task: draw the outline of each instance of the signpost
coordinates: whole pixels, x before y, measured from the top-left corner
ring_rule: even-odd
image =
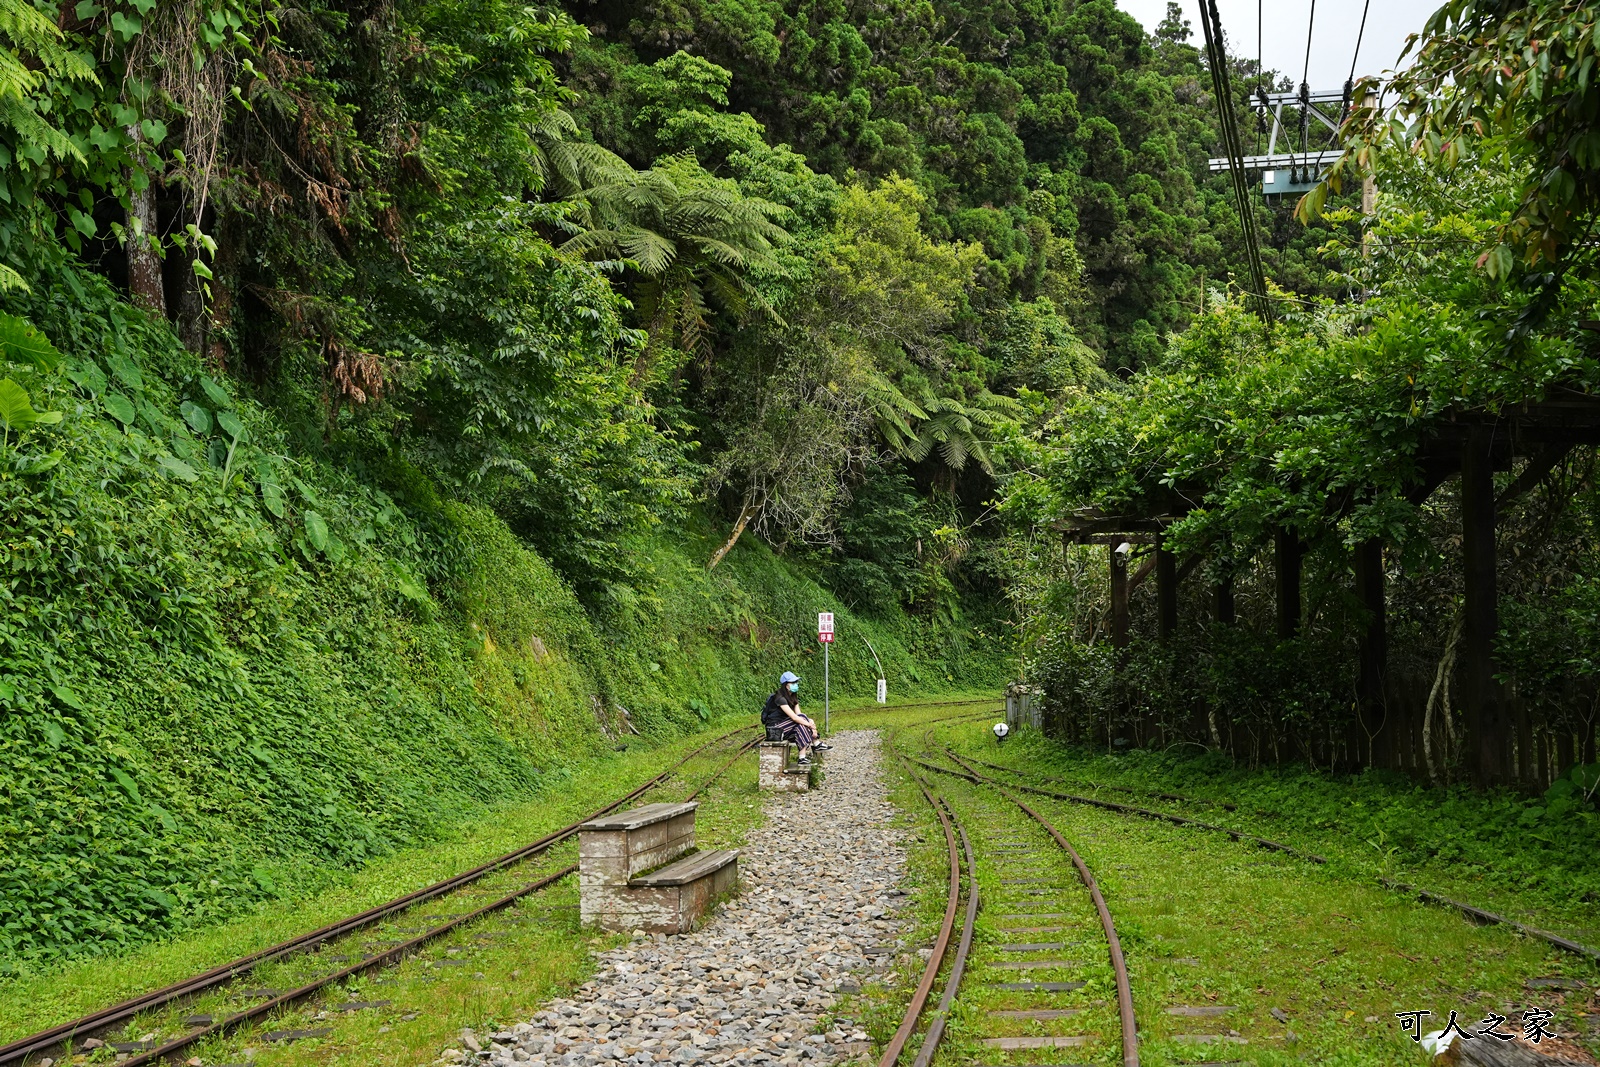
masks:
[[[818,639],[824,646],[824,735],[830,734],[829,697],[829,654],[834,638],[834,615],[830,612],[821,612],[818,616]]]
[[[871,652],[878,667],[877,692],[877,702],[882,705],[887,703],[887,684],[882,665],[875,649],[863,635],[863,640]]]
[[[887,698],[887,686],[886,679],[880,678],[877,681],[877,703],[882,704],[886,704]]]

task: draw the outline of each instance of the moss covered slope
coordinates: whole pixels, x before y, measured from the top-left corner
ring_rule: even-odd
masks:
[[[0,456],[0,598],[0,968],[14,969],[63,955],[101,951],[236,914],[268,896],[302,893],[502,801],[537,796],[563,779],[567,765],[626,744],[665,738],[724,714],[753,711],[774,673],[814,657],[813,614],[832,600],[802,569],[751,543],[708,576],[706,539],[684,530],[621,546],[650,576],[602,620],[589,616],[552,569],[488,510],[442,497],[413,471],[371,476],[298,450],[271,413],[235,395],[171,338],[92,276],[66,273],[58,286],[9,301],[60,350],[58,367],[8,346],[9,372],[40,410],[62,411],[61,423],[8,436]],[[876,669],[858,634],[871,639],[900,693],[924,677],[988,680],[994,658],[903,618],[868,623],[843,616],[833,672],[838,688],[869,693]]]

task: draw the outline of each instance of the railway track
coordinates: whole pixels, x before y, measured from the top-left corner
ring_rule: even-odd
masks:
[[[1503,925],[1566,952],[1600,962],[1600,949],[1427,889],[1419,888],[1389,877],[1379,876],[1376,881],[1385,888],[1420,901],[1457,911],[1470,921],[1482,925]],[[1013,785],[1018,791],[1136,816],[1223,833],[1238,841],[1254,843],[1266,848],[1319,864],[1328,863],[1325,857],[1266,838],[1184,816],[1075,794],[1059,792],[1025,785]],[[978,767],[993,769],[1024,780],[1070,783],[1076,780],[1035,774],[957,754],[946,747],[943,754],[963,769],[969,781],[999,784],[979,771]],[[1213,805],[1235,812],[1236,805],[1198,800],[1176,794],[1086,783],[1092,787],[1185,803],[1197,806]],[[928,769],[950,774],[961,773],[924,764]]]
[[[945,916],[929,960],[898,1030],[880,1058],[879,1067],[896,1067],[916,1031],[954,934],[963,865],[966,871],[966,912],[942,995],[917,1048],[911,1067],[930,1067],[954,1018],[981,1029],[981,1033],[961,1032],[951,1059],[1035,1050],[1050,1057],[1074,1049],[1100,1060],[1099,1047],[1115,1039],[1124,1067],[1139,1067],[1139,1050],[1130,979],[1114,923],[1094,875],[1071,844],[1044,815],[997,784],[960,790],[961,796],[939,792],[907,768],[943,829],[949,866]],[[1115,990],[1115,1013],[1108,1012],[1097,991]],[[980,900],[980,883],[994,887],[988,897]],[[980,911],[986,913],[980,943]]]
[[[415,918],[422,926],[384,931],[412,935],[367,945],[375,950],[348,957],[325,958],[320,949],[439,902],[486,891],[473,889],[494,875],[510,872],[540,858],[575,835],[583,822],[610,813],[666,784],[694,759],[711,754],[750,728],[741,727],[714,738],[642,784],[584,817],[495,859],[437,883],[177,982],[0,1046],[0,1067],[21,1067],[49,1053],[106,1034],[140,1016],[171,1009],[220,990],[270,964],[299,956],[313,956],[313,963],[342,963],[331,969],[312,967],[317,973],[290,989],[250,990],[261,1002],[221,1016],[196,1014],[184,1020],[188,1032],[170,1038],[112,1043],[114,1048],[127,1054],[120,1067],[138,1067],[170,1060],[201,1043],[216,1039],[243,1025],[273,1017],[293,1005],[360,974],[403,960],[442,936],[509,907],[576,872],[576,864],[567,865],[510,889],[487,891],[494,899],[452,913]],[[759,734],[736,744],[732,755],[685,799],[695,799],[759,741]],[[310,1031],[283,1031],[279,1037],[324,1036]]]

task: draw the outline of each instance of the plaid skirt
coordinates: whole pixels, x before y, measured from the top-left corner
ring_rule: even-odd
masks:
[[[767,727],[767,740],[783,740],[792,742],[802,749],[808,749],[816,740],[815,732],[809,727],[791,720],[786,719],[782,724]]]

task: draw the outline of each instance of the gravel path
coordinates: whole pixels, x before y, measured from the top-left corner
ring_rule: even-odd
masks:
[[[828,1064],[868,1050],[865,1033],[845,1023],[823,1034],[819,1024],[840,993],[857,991],[860,971],[887,969],[899,946],[893,912],[903,898],[896,886],[905,871],[905,854],[880,774],[877,732],[839,733],[826,760],[826,781],[818,792],[766,797],[766,824],[753,830],[739,857],[742,890],[699,933],[636,938],[628,945],[599,955],[599,973],[572,998],[555,1000],[532,1020],[491,1036],[463,1034],[465,1046],[493,1064],[594,1065],[614,1060],[636,1064]],[[785,919],[792,904],[802,915]]]

